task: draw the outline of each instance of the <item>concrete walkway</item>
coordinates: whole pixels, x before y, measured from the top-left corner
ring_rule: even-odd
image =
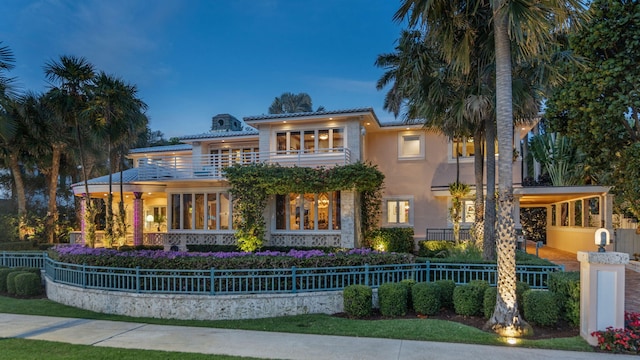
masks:
[[[136,323],[9,314],[0,313],[0,338],[19,338],[118,348],[141,349],[232,355],[268,359],[287,359],[310,360],[342,359],[427,360],[431,359],[446,360],[456,359],[499,360],[523,359],[532,360],[576,360],[637,359],[636,356],[520,348],[420,341],[281,333],[194,327],[152,325]]]

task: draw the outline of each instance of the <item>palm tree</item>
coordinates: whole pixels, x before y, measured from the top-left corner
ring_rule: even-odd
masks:
[[[50,98],[57,115],[74,129],[75,136],[79,152],[81,171],[85,189],[84,197],[86,209],[85,218],[86,228],[86,243],[93,247],[95,243],[94,209],[91,202],[88,184],[88,174],[85,153],[84,139],[87,128],[83,122],[81,114],[87,103],[87,88],[93,81],[95,74],[94,66],[83,57],[61,56],[59,62],[53,60],[46,63],[44,68],[46,78],[53,83],[49,92]]]
[[[121,157],[126,153],[130,144],[134,143],[142,132],[146,131],[147,120],[145,116],[140,116],[146,108],[146,104],[137,97],[137,91],[136,87],[125,83],[122,79],[101,72],[90,86],[88,106],[82,114],[91,118],[91,122],[94,132],[107,140],[107,148],[109,179],[109,191],[106,208],[107,213],[106,220],[105,235],[108,245],[112,245],[114,238],[122,239],[125,235],[124,195],[122,189],[122,175],[120,195],[118,231],[114,231],[114,226],[112,184],[112,176],[115,168],[114,164],[120,164]]]
[[[289,92],[284,92],[280,97],[276,97],[269,108],[269,114],[301,113],[304,112],[314,112],[311,97],[306,93],[293,94]],[[324,111],[324,107],[320,106],[316,111]]]
[[[574,16],[576,11],[584,8],[578,0],[560,1],[555,0],[533,3],[520,0],[478,0],[473,2],[439,0],[404,0],[394,17],[397,21],[408,17],[410,26],[422,25],[428,29],[428,35],[433,42],[441,46],[445,61],[452,64],[454,69],[459,69],[465,73],[473,69],[470,49],[474,39],[472,27],[455,26],[465,22],[467,16],[475,16],[476,11],[490,5],[491,15],[487,20],[493,26],[496,91],[496,122],[499,151],[499,199],[497,252],[498,272],[498,292],[495,311],[486,326],[505,336],[516,336],[526,334],[530,328],[521,318],[518,311],[515,294],[515,224],[513,218],[514,205],[512,179],[513,143],[513,119],[512,56],[521,61],[546,54],[548,44],[553,40],[554,32],[575,22]],[[463,32],[463,41],[453,41],[457,32]],[[484,55],[490,54],[490,48],[486,48]],[[512,41],[518,45],[511,49]]]

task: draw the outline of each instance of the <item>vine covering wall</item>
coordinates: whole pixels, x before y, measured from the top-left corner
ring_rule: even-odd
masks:
[[[285,167],[277,165],[259,163],[250,165],[243,165],[237,164],[225,169],[225,175],[229,182],[239,216],[235,225],[238,230],[236,235],[240,249],[250,251],[261,247],[265,232],[265,221],[263,215],[270,195],[294,193],[315,193],[350,190],[363,194],[362,199],[363,216],[360,224],[365,235],[375,226],[380,207],[380,193],[384,180],[384,175],[373,165],[359,162],[352,164],[330,168]]]

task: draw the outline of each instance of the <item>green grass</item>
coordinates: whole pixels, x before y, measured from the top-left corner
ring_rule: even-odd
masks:
[[[506,345],[505,340],[497,335],[455,322],[433,319],[356,320],[319,314],[303,315],[261,319],[200,321],[192,320],[179,320],[148,318],[137,318],[97,313],[62,305],[46,299],[23,300],[0,296],[0,313],[6,313],[51,316],[132,322],[165,325],[188,326],[266,331],[313,334],[384,338],[429,341],[451,342],[492,345]],[[559,338],[547,340],[519,340],[518,346],[536,348],[543,348],[561,350],[594,351],[580,336],[569,338]]]
[[[254,359],[254,358],[220,355],[173,352],[150,350],[122,349],[84,345],[78,345],[47,341],[37,340],[14,339],[0,338],[0,360],[13,360],[17,359],[26,360],[40,360],[44,358],[48,360],[84,360],[88,359],[97,360],[109,360],[113,359],[124,360],[137,360],[141,359],[150,360],[225,360]]]

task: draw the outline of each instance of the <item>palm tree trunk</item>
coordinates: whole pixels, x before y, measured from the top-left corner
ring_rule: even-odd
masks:
[[[20,240],[24,240],[26,235],[26,216],[27,212],[26,207],[26,198],[25,187],[20,168],[19,164],[18,155],[15,153],[10,153],[9,158],[9,164],[15,183],[18,206],[18,222],[19,220],[18,228],[19,236]]]
[[[476,245],[481,249],[483,248],[484,234],[484,184],[483,180],[484,174],[484,153],[482,144],[483,138],[483,132],[482,125],[479,125],[474,134],[474,163],[475,185],[476,191],[475,206],[474,236]]]
[[[58,179],[60,167],[60,160],[64,146],[65,145],[54,143],[52,146],[52,159],[51,168],[49,174],[49,183],[47,228],[48,228],[47,234],[48,242],[51,244],[55,242],[55,227],[58,221],[57,202],[57,197]]]
[[[531,330],[530,326],[521,318],[518,309],[516,296],[515,227],[513,216],[513,210],[514,206],[512,180],[513,144],[512,76],[510,42],[508,34],[508,19],[506,15],[504,1],[493,0],[496,65],[496,107],[499,153],[499,198],[497,256],[497,297],[495,311],[485,326],[503,336],[517,337],[527,335]]]
[[[486,260],[496,260],[495,234],[496,212],[496,193],[495,189],[496,181],[495,143],[496,131],[495,121],[491,119],[485,122],[486,132],[486,174],[487,182],[484,227],[483,258]]]

